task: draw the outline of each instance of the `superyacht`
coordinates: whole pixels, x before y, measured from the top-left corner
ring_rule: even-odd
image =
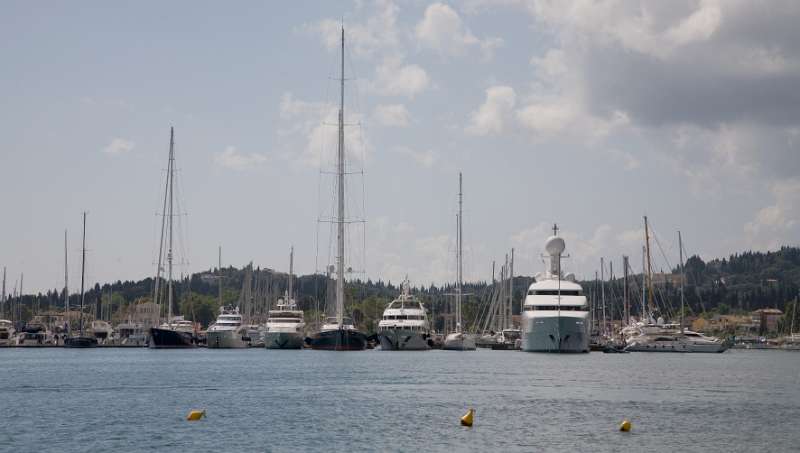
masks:
[[[430,350],[432,342],[429,323],[424,305],[414,296],[410,294],[410,284],[407,278],[401,285],[401,295],[390,303],[384,311],[378,327],[378,336],[382,350]]]
[[[558,228],[554,225],[553,234],[546,242],[545,248],[550,261],[550,268],[543,274],[538,274],[534,283],[530,285],[523,307],[521,348],[526,352],[584,353],[589,352],[589,330],[587,300],[580,285],[576,283],[573,274],[562,275],[561,262],[565,248],[565,241],[558,235]]]
[[[288,281],[288,289],[284,297],[277,300],[276,309],[268,311],[268,316],[264,338],[264,346],[268,349],[299,349],[303,348],[305,324],[303,311],[298,309],[293,294],[293,246],[290,252],[290,267]]]

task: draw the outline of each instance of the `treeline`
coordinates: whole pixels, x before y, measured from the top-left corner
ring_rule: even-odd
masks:
[[[746,312],[761,308],[774,307],[785,310],[787,303],[794,300],[800,287],[800,248],[784,247],[774,252],[747,252],[705,262],[698,256],[689,257],[685,266],[686,281],[685,296],[687,314]],[[214,320],[220,306],[219,291],[220,275],[222,282],[222,305],[239,304],[247,268],[226,267],[196,273],[175,283],[175,314],[181,314],[206,326]],[[385,306],[400,293],[399,283],[356,279],[346,284],[346,305],[349,313],[362,328],[371,331],[375,329]],[[138,281],[122,281],[91,287],[84,296],[87,313],[95,313],[98,301],[104,304],[113,321],[122,321],[135,303],[151,301],[154,278],[146,278]],[[311,322],[323,318],[326,312],[326,302],[333,299],[331,280],[324,275],[297,276],[294,281],[295,298]],[[28,320],[37,312],[64,310],[63,291],[55,289],[42,294],[26,295],[6,302],[3,317],[24,321]],[[622,277],[617,276],[602,285],[595,281],[581,282],[594,308],[599,308],[604,291],[608,316],[618,319],[622,318],[624,289]],[[453,299],[454,285],[417,286],[411,289],[434,315],[437,329],[443,328],[443,319],[440,315],[448,312]],[[464,292],[471,294],[464,299],[463,311],[464,323],[468,328],[476,324],[489,301],[493,287],[490,282],[474,282],[464,284]],[[269,269],[252,269],[252,280],[260,279],[267,289],[261,293],[263,311],[287,290],[287,274]],[[655,294],[660,314],[669,319],[675,317],[680,304],[679,280],[668,278],[657,284]],[[638,316],[641,310],[641,275],[629,276],[628,296],[632,315]],[[514,278],[513,314],[519,314],[521,301],[533,279],[523,276]],[[70,294],[69,303],[73,309],[80,305],[79,294]],[[676,276],[679,269],[672,269]]]

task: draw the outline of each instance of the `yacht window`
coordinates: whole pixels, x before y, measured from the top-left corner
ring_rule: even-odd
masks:
[[[582,306],[574,306],[566,305],[556,306],[552,306],[536,305],[534,306],[527,306],[526,309],[534,311],[538,310],[551,311],[586,311],[586,308]]]
[[[562,290],[559,292],[556,288],[555,290],[549,289],[547,290],[529,290],[528,295],[553,295],[558,296],[559,294],[562,296],[581,296],[581,290]]]

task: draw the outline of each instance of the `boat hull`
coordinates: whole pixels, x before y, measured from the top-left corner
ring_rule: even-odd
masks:
[[[454,333],[449,335],[445,338],[442,350],[465,351],[469,351],[476,350],[476,343],[474,338],[469,335],[461,333]]]
[[[213,349],[218,348],[222,349],[227,348],[245,348],[249,346],[249,342],[244,340],[241,335],[235,331],[229,330],[227,331],[211,331],[207,332],[206,344],[208,348],[212,348]]]
[[[267,331],[264,336],[264,345],[266,349],[301,349],[303,346],[304,339],[302,334],[298,332],[271,332]]]
[[[92,336],[75,336],[66,338],[64,342],[64,347],[69,348],[92,348],[97,347],[98,343],[97,339]]]
[[[643,342],[634,341],[623,349],[629,352],[654,352],[695,353],[719,353],[723,352],[729,348],[729,344],[725,342],[700,344],[677,340],[673,341]]]
[[[319,350],[352,351],[366,350],[367,338],[363,333],[353,329],[336,329],[338,330],[321,331],[314,334],[308,341],[312,349]]]
[[[159,328],[150,328],[150,338],[149,347],[157,349],[180,348],[191,348],[196,347],[196,343],[194,335],[190,332],[167,329]]]
[[[584,317],[562,316],[542,316],[532,317],[526,316],[524,320],[525,328],[522,334],[522,342],[521,347],[523,351],[530,352],[575,353],[589,353],[589,335]]]
[[[421,332],[402,329],[388,329],[379,332],[378,337],[382,350],[430,350],[432,342],[427,334]]]

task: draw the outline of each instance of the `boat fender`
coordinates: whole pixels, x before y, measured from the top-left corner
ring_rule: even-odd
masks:
[[[619,430],[622,432],[628,432],[632,429],[632,424],[629,420],[625,419],[626,420],[623,420],[619,426]]]
[[[204,417],[206,415],[206,411],[204,410],[191,410],[187,416],[186,420],[189,421],[197,421]]]
[[[472,427],[471,426],[473,425],[475,410],[473,408],[469,408],[468,412],[463,416],[461,417],[460,422],[462,426]]]

